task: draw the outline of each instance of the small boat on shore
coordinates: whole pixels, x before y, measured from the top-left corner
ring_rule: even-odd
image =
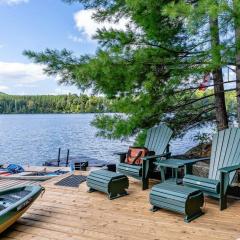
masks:
[[[34,202],[44,189],[44,188],[39,185],[35,185],[31,186],[26,186],[8,189],[9,190],[0,191],[0,234],[4,231],[19,219],[27,210],[31,205]]]
[[[4,175],[0,175],[0,179],[5,179],[20,180],[37,181],[45,181],[51,179],[60,175],[68,173],[70,171],[66,171],[58,170],[57,171],[47,172],[48,171],[32,172],[23,172],[18,174]]]

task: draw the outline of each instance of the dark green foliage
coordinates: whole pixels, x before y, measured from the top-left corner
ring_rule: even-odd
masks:
[[[78,96],[73,94],[53,96],[49,95],[29,96],[22,96],[14,95],[0,94],[0,114],[17,113],[75,113],[106,112],[110,112],[111,105],[109,101],[102,97],[89,97],[86,95],[82,95]]]
[[[83,89],[90,88],[95,92],[103,94],[110,99],[115,99],[113,106],[115,112],[125,113],[124,115],[98,116],[93,123],[99,130],[99,135],[115,138],[122,138],[134,135],[161,122],[168,121],[170,116],[172,121],[179,110],[178,103],[186,100],[193,93],[179,94],[174,94],[174,90],[180,86],[182,78],[189,75],[188,70],[184,64],[182,55],[185,50],[184,43],[185,39],[181,21],[173,20],[161,14],[165,1],[123,1],[119,0],[113,1],[94,1],[74,1],[83,3],[87,7],[97,7],[98,10],[94,16],[97,21],[102,21],[106,19],[116,21],[123,16],[130,18],[129,24],[124,31],[99,29],[95,37],[98,41],[101,48],[97,51],[95,56],[82,56],[75,58],[72,53],[65,50],[60,51],[48,49],[40,53],[36,53],[29,51],[24,51],[26,55],[38,63],[44,63],[48,74],[58,74],[61,78],[61,83],[74,84]],[[186,119],[179,119],[182,128],[190,126],[186,124]],[[169,122],[174,129],[181,129],[173,122]],[[191,127],[197,122],[194,118],[194,124],[190,124]]]
[[[134,145],[137,146],[144,146],[145,141],[147,134],[147,130],[145,129],[141,131],[140,131],[136,137],[135,140]]]
[[[212,122],[216,119],[215,114],[214,94],[207,92],[201,95],[196,91],[206,72],[210,72],[216,66],[222,66],[222,62],[211,61],[211,49],[209,49],[209,33],[199,36],[196,32],[198,20],[192,21],[195,25],[189,28],[184,18],[187,13],[192,17],[191,6],[187,7],[184,1],[147,0],[64,0],[69,3],[81,3],[86,8],[95,8],[94,19],[99,22],[106,21],[117,22],[123,17],[128,18],[129,23],[124,30],[104,29],[99,29],[94,37],[100,43],[95,55],[75,56],[65,49],[61,51],[48,49],[38,53],[27,51],[23,53],[37,63],[42,63],[46,65],[46,72],[51,75],[57,75],[61,77],[60,83],[73,84],[83,89],[91,89],[95,93],[99,93],[113,100],[113,111],[121,114],[97,116],[93,123],[99,130],[99,135],[111,138],[123,138],[139,134],[137,142],[142,144],[144,137],[143,131],[159,123],[166,123],[174,130],[175,134],[183,134],[186,130]],[[181,9],[182,4],[184,17],[173,11],[174,3],[179,3],[176,10]],[[200,12],[196,17],[202,25],[206,24],[200,8]]]

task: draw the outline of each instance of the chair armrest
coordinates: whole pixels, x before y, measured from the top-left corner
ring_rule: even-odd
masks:
[[[144,161],[150,160],[162,157],[166,157],[170,155],[172,153],[165,153],[163,154],[157,155],[153,155],[142,158],[143,162]]]
[[[220,172],[225,173],[229,173],[236,170],[240,169],[240,164],[236,165],[230,166],[229,167],[225,167],[218,169]]]
[[[193,164],[198,162],[201,161],[208,161],[211,159],[209,158],[191,158],[193,159],[186,158],[182,158],[171,156],[171,157],[167,159],[169,160],[174,160],[172,161],[177,160],[183,160],[184,161],[185,160],[189,162],[187,163],[193,163]]]
[[[240,169],[240,164],[236,165],[225,167],[218,169],[220,172],[220,195],[223,199],[225,197],[226,199],[227,189],[228,191],[230,177],[229,177],[231,172]],[[226,207],[226,201],[223,201],[222,205],[221,206],[221,210],[225,209]]]
[[[120,163],[124,163],[126,158],[127,152],[117,152],[113,154],[115,155],[119,155],[120,159],[119,161]]]
[[[185,159],[183,160],[188,160],[193,162],[193,163],[201,161],[210,161],[210,158],[208,157],[204,158],[199,158],[189,159]]]
[[[188,162],[184,167],[184,175],[188,174],[192,174],[193,172],[193,165],[198,162],[203,161],[207,161],[211,159],[209,157],[207,158],[191,159],[184,159],[189,161]]]
[[[126,152],[115,152],[114,155],[126,155],[128,153]]]

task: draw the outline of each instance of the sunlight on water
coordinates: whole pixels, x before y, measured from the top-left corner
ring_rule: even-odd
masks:
[[[70,155],[74,156],[79,154],[107,161],[115,161],[117,157],[112,154],[117,151],[125,150],[130,143],[129,142],[113,141],[96,137],[96,129],[90,125],[90,123],[94,117],[94,114],[46,114],[32,115],[0,115],[0,140],[1,138],[0,147],[0,163],[8,163],[31,164],[40,165],[45,161],[49,159],[57,158],[58,148],[62,147],[62,157],[66,156],[67,149],[70,149]]]
[[[67,149],[70,149],[70,156],[82,155],[110,162],[118,160],[118,157],[113,155],[114,152],[119,151],[125,151],[132,142],[123,142],[115,140],[114,141],[101,138],[95,136],[96,130],[90,123],[94,117],[94,114],[41,114],[37,115],[26,114],[22,115],[0,115],[0,153],[0,163],[14,163],[23,164],[40,165],[47,160],[57,158],[58,148],[62,147],[62,156],[66,156]],[[182,139],[173,140],[171,149],[174,154],[184,153],[188,149],[195,145],[192,139],[196,132],[192,131]]]

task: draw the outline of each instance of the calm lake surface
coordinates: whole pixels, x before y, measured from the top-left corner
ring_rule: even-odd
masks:
[[[62,147],[62,155],[66,156],[67,149],[70,149],[70,156],[82,155],[101,160],[109,161],[113,162],[118,160],[117,156],[113,155],[114,152],[127,150],[132,143],[131,141],[124,142],[120,141],[103,139],[96,136],[97,129],[90,125],[90,123],[94,118],[94,114],[30,114],[14,115],[0,115],[0,163],[15,163],[25,165],[41,165],[47,160],[57,158],[58,148]],[[188,149],[197,144],[197,143],[193,141],[193,136],[196,135],[196,131],[192,131],[181,139],[177,139],[171,142],[171,149],[174,154],[184,153]]]

